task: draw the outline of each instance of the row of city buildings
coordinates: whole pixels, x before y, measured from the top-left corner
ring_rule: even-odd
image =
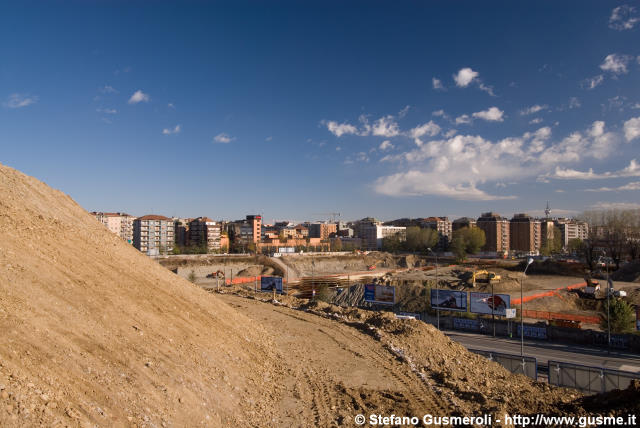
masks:
[[[484,231],[486,242],[482,250],[486,254],[499,255],[513,253],[537,254],[549,238],[554,240],[553,229],[559,230],[564,248],[573,239],[588,239],[589,227],[585,222],[567,218],[545,219],[534,218],[525,214],[515,214],[511,220],[492,212],[484,213],[477,219],[465,217],[451,221],[446,217],[433,217],[413,219],[401,219],[384,223],[373,218],[366,218],[352,222],[306,222],[297,224],[290,222],[277,222],[265,225],[261,215],[247,215],[245,219],[234,221],[215,221],[207,217],[189,218],[170,218],[158,215],[147,215],[137,218],[125,213],[113,213],[93,212],[94,217],[108,228],[141,251],[150,255],[162,254],[187,248],[197,248],[202,252],[254,251],[263,252],[278,252],[283,248],[298,250],[302,248],[325,251],[338,248],[345,249],[378,250],[382,248],[384,238],[396,236],[401,240],[405,239],[407,227],[415,226],[437,230],[439,237],[439,250],[446,251],[455,231],[464,227],[477,227]]]

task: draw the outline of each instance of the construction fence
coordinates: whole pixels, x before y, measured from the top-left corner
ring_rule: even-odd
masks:
[[[548,363],[548,382],[553,385],[572,388],[576,389],[588,394],[594,394],[607,392],[616,389],[626,389],[633,379],[640,379],[640,373],[636,373],[598,367],[580,365],[571,363],[554,361],[549,360]]]

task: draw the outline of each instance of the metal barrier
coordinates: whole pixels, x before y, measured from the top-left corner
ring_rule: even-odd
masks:
[[[457,330],[461,330],[480,331],[481,329],[481,324],[479,320],[473,319],[469,319],[453,317],[453,328]]]
[[[549,384],[577,389],[585,393],[602,393],[610,391],[614,389],[626,389],[633,379],[640,379],[640,373],[627,372],[618,370],[591,366],[586,366],[575,364],[550,360],[548,363],[549,372],[548,379]]]
[[[469,351],[484,356],[490,360],[494,361],[500,364],[512,373],[523,374],[535,380],[538,378],[538,372],[537,359],[533,357],[499,353],[491,351],[478,350],[474,349],[469,349]]]

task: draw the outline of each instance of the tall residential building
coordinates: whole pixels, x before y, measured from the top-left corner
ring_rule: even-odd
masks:
[[[172,219],[158,215],[146,215],[136,219],[133,224],[133,243],[136,248],[150,256],[169,253],[173,248],[175,240],[174,235],[174,223]]]
[[[446,249],[452,237],[452,222],[446,217],[431,217],[423,219],[420,223],[423,228],[429,228],[433,229],[437,231],[439,240],[438,245],[441,249]]]
[[[476,221],[476,226],[484,231],[486,240],[485,245],[482,250],[489,253],[505,253],[509,251],[510,247],[509,221],[498,214],[492,212],[483,213]]]
[[[200,217],[192,220],[189,224],[189,239],[190,245],[201,246],[206,246],[208,251],[209,252],[221,251],[221,223],[214,221],[207,217]]]
[[[561,234],[563,241],[563,246],[567,247],[570,240],[574,239],[578,239],[583,240],[588,239],[589,235],[589,227],[586,222],[573,219],[563,218],[559,218],[555,220],[555,226],[560,229]]]
[[[308,229],[309,227],[309,237],[314,238],[319,238],[322,240],[328,239],[331,234],[337,233],[337,224],[333,223],[310,223]]]
[[[92,212],[91,214],[95,216],[97,220],[103,224],[113,233],[119,236],[130,244],[133,243],[133,222],[135,217],[125,213],[116,213]]]
[[[251,240],[256,243],[260,241],[262,233],[262,217],[259,215],[246,215],[246,221],[249,225],[251,230]]]
[[[258,215],[247,215],[245,220],[236,221],[228,224],[228,230],[230,238],[235,244],[244,246],[251,242],[256,243],[260,242],[262,235],[262,217]]]
[[[510,223],[510,250],[522,252],[529,254],[538,254],[541,247],[541,221],[532,218],[526,214],[515,214]]]
[[[468,217],[464,217],[456,219],[452,223],[452,232],[465,227],[469,228],[476,227],[476,220]]]
[[[173,218],[174,224],[174,229],[175,245],[182,247],[186,247],[190,245],[190,238],[189,234],[190,222],[193,220],[189,218]]]
[[[360,226],[361,233],[360,237],[362,242],[362,246],[364,250],[373,251],[378,250],[382,248],[383,240],[385,238],[397,235],[402,242],[406,239],[406,227],[402,226],[385,226],[378,223],[364,224]]]
[[[541,231],[541,235],[540,248],[545,248],[548,241],[554,241],[554,221],[548,218],[540,220]]]

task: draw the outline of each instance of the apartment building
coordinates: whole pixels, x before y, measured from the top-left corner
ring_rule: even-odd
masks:
[[[125,213],[95,212],[90,213],[109,230],[123,239],[130,244],[133,243],[133,222],[135,217]]]
[[[524,213],[520,213],[514,215],[510,222],[510,250],[529,254],[538,254],[541,247],[541,222]]]
[[[406,239],[406,227],[402,226],[387,226],[377,223],[372,223],[374,224],[362,225],[360,228],[362,245],[363,249],[369,251],[374,251],[382,248],[383,239],[389,237],[397,235],[402,242]]]
[[[420,226],[424,228],[429,228],[437,231],[439,240],[438,243],[438,247],[442,250],[446,249],[452,237],[452,222],[446,217],[429,217],[424,219],[420,222]]]
[[[486,240],[485,245],[482,250],[487,253],[492,253],[496,254],[501,253],[508,253],[510,248],[510,224],[508,219],[504,218],[498,214],[492,212],[488,212],[483,214],[476,220],[476,227],[477,227],[484,231]]]
[[[227,228],[228,230],[230,239],[236,244],[244,246],[251,242],[258,243],[262,240],[262,217],[258,215],[247,215],[245,219],[229,223]]]
[[[320,238],[321,240],[325,240],[329,238],[333,234],[337,234],[337,224],[333,223],[312,223],[308,225],[309,233],[309,238]]]
[[[174,230],[175,244],[181,247],[185,247],[190,245],[190,235],[189,237],[190,222],[194,219],[188,218],[173,218],[174,224]]]
[[[207,217],[200,217],[192,220],[189,224],[189,239],[190,245],[199,246],[206,246],[209,253],[210,252],[215,252],[220,251],[222,247],[221,240],[221,224]]]
[[[133,243],[136,248],[142,252],[151,256],[168,253],[173,249],[175,240],[174,231],[174,222],[172,219],[158,215],[146,215],[133,221]]]
[[[557,218],[554,223],[556,227],[560,230],[563,241],[563,246],[567,247],[570,240],[575,239],[579,239],[583,240],[588,239],[589,235],[589,226],[586,222],[573,219],[565,218]]]
[[[468,217],[464,217],[456,219],[452,223],[452,232],[456,232],[454,231],[464,228],[469,228],[476,227],[476,220]]]

